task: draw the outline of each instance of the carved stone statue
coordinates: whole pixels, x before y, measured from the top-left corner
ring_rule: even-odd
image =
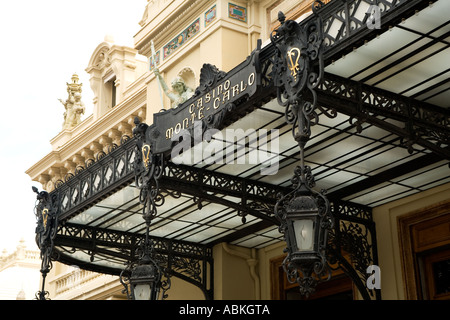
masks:
[[[66,111],[65,111],[64,115],[63,130],[72,128],[78,125],[81,121],[81,115],[85,113],[85,108],[84,104],[81,100],[82,84],[78,83],[79,79],[75,73],[72,77],[72,83],[67,83],[68,100],[64,101],[62,99],[58,99],[64,106]]]
[[[171,107],[174,108],[183,103],[193,96],[194,92],[191,88],[187,87],[184,80],[179,75],[172,80],[171,84],[173,91],[169,91],[168,87],[161,75],[158,68],[154,68],[154,72],[158,80],[166,95],[170,98],[171,102]]]

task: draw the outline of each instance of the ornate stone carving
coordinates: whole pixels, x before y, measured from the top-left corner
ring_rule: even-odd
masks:
[[[58,100],[64,105],[66,111],[65,111],[64,115],[63,130],[70,129],[78,125],[81,121],[81,115],[85,113],[85,108],[84,104],[81,100],[82,85],[79,81],[79,78],[77,74],[72,75],[72,83],[67,83],[68,98],[64,101],[61,99]]]

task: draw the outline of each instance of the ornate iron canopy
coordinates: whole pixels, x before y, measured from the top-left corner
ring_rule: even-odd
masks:
[[[120,146],[112,146],[108,154],[102,154],[61,181],[52,193],[39,192],[36,209],[38,242],[43,260],[42,274],[45,279],[52,260],[75,265],[88,270],[119,275],[125,266],[137,259],[136,251],[146,238],[143,216],[153,219],[150,235],[158,258],[171,275],[187,280],[200,288],[208,299],[213,299],[213,269],[212,246],[224,241],[243,246],[260,248],[282,240],[274,213],[279,194],[287,194],[293,190],[290,181],[295,168],[299,163],[298,144],[292,137],[292,125],[287,124],[285,108],[278,104],[275,71],[280,60],[274,44],[259,46],[248,59],[226,74],[211,65],[205,65],[201,73],[201,81],[194,97],[176,109],[156,115],[151,126],[136,120],[135,137],[124,137]],[[346,271],[365,298],[380,297],[378,292],[365,288],[366,266],[377,263],[376,233],[371,213],[373,207],[448,181],[449,113],[445,108],[339,75],[341,57],[366,44],[404,19],[421,19],[413,14],[429,6],[429,1],[410,0],[396,1],[332,1],[316,10],[322,21],[323,43],[322,61],[324,70],[321,83],[313,81],[314,91],[304,95],[304,99],[315,104],[315,111],[320,121],[310,128],[312,132],[294,131],[296,137],[309,136],[303,159],[314,175],[317,184],[328,191],[329,209],[335,220],[329,235],[327,259]],[[213,163],[175,164],[170,157],[175,146],[181,148],[187,145],[182,128],[195,137],[192,119],[202,121],[204,130],[244,127],[277,129],[281,148],[277,154],[278,174],[262,176],[257,165],[239,167]],[[288,77],[294,87],[301,85],[298,75],[301,69],[299,56],[307,43],[288,47]],[[366,8],[375,4],[382,7],[380,29],[367,28]],[[312,113],[303,118],[289,118],[295,113],[288,113],[288,122],[297,123],[313,120]],[[297,24],[300,30],[307,30],[316,17],[312,16]],[[224,144],[245,148],[249,141],[223,140]],[[206,145],[207,140],[189,140],[189,148]],[[343,252],[348,252],[351,262],[344,258]],[[314,44],[305,50],[315,50]],[[45,298],[44,286],[40,297]]]

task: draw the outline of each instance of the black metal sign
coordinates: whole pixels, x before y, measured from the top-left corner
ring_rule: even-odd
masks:
[[[205,128],[219,128],[226,115],[234,110],[239,101],[252,97],[259,89],[261,82],[259,63],[259,56],[260,46],[243,63],[228,73],[218,70],[215,66],[208,64],[203,65],[200,78],[200,84],[192,98],[177,107],[154,114],[153,124],[146,129],[145,140],[150,145],[152,154],[156,154],[168,152],[179,139],[186,130],[191,131],[194,129],[194,125],[200,121]]]

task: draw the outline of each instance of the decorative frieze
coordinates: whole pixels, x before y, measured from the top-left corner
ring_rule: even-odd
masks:
[[[217,6],[215,5],[205,12],[205,24],[204,22],[205,28],[207,27],[216,19],[217,15]]]
[[[198,17],[195,21],[179,34],[167,44],[163,47],[163,55],[164,59],[165,59],[180,47],[182,46],[188,41],[196,34],[200,31],[200,20]]]
[[[228,3],[228,17],[242,22],[247,22],[247,10],[246,8],[232,3]]]

